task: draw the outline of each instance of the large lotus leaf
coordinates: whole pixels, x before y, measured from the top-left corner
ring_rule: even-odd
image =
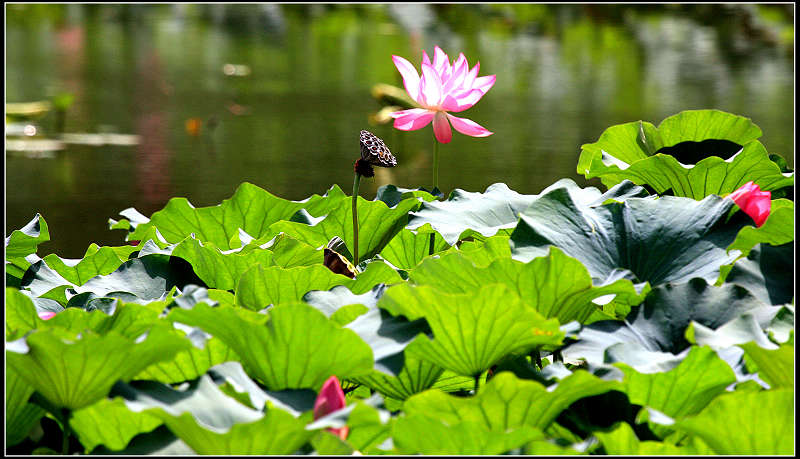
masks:
[[[153,327],[145,340],[138,342],[111,331],[102,336],[86,333],[78,340],[57,329],[36,330],[13,347],[6,345],[6,363],[54,406],[75,410],[91,405],[104,397],[117,380],[129,380],[144,368],[156,362],[173,358],[175,354],[189,345],[188,341],[158,327]]]
[[[103,399],[92,405],[73,412],[69,422],[70,426],[87,452],[91,451],[99,445],[104,445],[109,450],[116,451],[124,449],[133,437],[142,433],[150,432],[162,424],[160,419],[145,412],[137,413],[128,409],[121,398]]]
[[[467,421],[477,423],[488,430],[497,431],[504,431],[524,426],[545,430],[562,411],[581,398],[594,396],[613,390],[621,390],[621,385],[615,381],[605,381],[585,371],[578,371],[558,382],[556,386],[549,388],[535,381],[520,379],[510,372],[500,372],[478,391],[478,395],[471,397],[459,397],[447,394],[437,389],[432,389],[410,397],[403,405],[406,415],[423,414],[440,419],[449,424]]]
[[[794,387],[794,349],[792,345],[786,344],[782,345],[777,349],[764,349],[754,342],[749,342],[744,344],[739,345],[745,352],[746,359],[752,362],[762,379],[766,381],[773,388],[790,388]]]
[[[638,455],[652,456],[671,455],[702,455],[713,454],[705,444],[695,442],[692,444],[677,446],[668,442],[646,441],[640,441],[629,424],[623,422],[617,424],[614,428],[607,432],[599,431],[592,432],[602,444],[606,454],[611,455],[625,456]]]
[[[770,158],[764,147],[756,139],[761,136],[761,130],[748,119],[716,110],[688,110],[665,119],[657,130],[652,124],[640,121],[613,126],[607,129],[595,143],[583,145],[576,172],[589,178],[598,177],[608,188],[626,179],[641,185],[651,185],[659,194],[672,188],[674,195],[701,199],[710,194],[725,194],[735,190],[748,181],[753,180],[765,191],[793,185],[793,174],[782,174],[780,169]],[[731,144],[737,150],[743,146],[740,152],[730,157]]]
[[[38,245],[50,240],[48,226],[43,217],[37,213],[31,221],[19,230],[14,230],[5,240],[5,255],[7,260],[13,258],[23,258],[36,252]]]
[[[734,241],[727,249],[729,250],[740,250],[745,256],[752,247],[759,243],[767,243],[774,246],[785,244],[794,240],[794,203],[787,199],[776,199],[771,202],[771,207],[769,216],[761,227],[749,226],[745,226],[739,233]]]
[[[511,237],[513,258],[526,262],[535,257],[546,255],[548,246],[555,245],[584,264],[594,278],[605,279],[616,270],[628,269],[642,282],[646,281],[653,285],[669,282],[684,282],[697,276],[712,282],[717,280],[720,266],[733,262],[738,252],[727,253],[726,249],[732,242],[746,220],[734,218],[725,224],[724,220],[733,204],[732,200],[712,195],[701,201],[668,196],[657,199],[645,198],[630,198],[621,203],[612,202],[602,206],[588,207],[576,202],[565,189],[556,189],[537,200],[520,215],[520,220]]]
[[[173,433],[199,454],[226,455],[265,454],[289,454],[294,452],[307,441],[313,433],[305,430],[305,424],[288,413],[276,408],[270,408],[265,413],[246,407],[222,392],[208,376],[203,376],[183,390],[173,390],[168,386],[149,382],[132,385],[118,385],[116,389],[126,398],[125,404],[131,411],[144,412],[161,419]]]
[[[794,391],[790,388],[763,391],[736,391],[718,396],[700,414],[675,421],[674,428],[699,437],[717,454],[750,455],[794,455]]]
[[[179,258],[160,254],[153,254],[126,261],[110,274],[93,277],[80,286],[75,286],[47,265],[43,260],[32,265],[25,274],[21,283],[22,288],[29,291],[35,296],[42,296],[52,292],[69,288],[70,295],[86,293],[101,297],[122,293],[126,300],[136,299],[153,300],[161,298],[174,287],[182,288],[189,283],[202,284],[186,261]],[[69,299],[62,292],[59,300],[65,302]]]
[[[375,307],[378,301],[383,295],[386,289],[386,285],[382,284],[378,284],[368,291],[362,294],[355,294],[347,287],[343,285],[338,285],[327,291],[317,290],[308,291],[302,298],[302,300],[319,310],[329,318],[333,316],[341,309],[346,306],[358,304],[367,307],[359,309],[362,314]]]
[[[387,288],[384,284],[378,284],[372,290],[360,295],[355,295],[346,286],[337,286],[329,291],[311,291],[304,295],[303,300],[320,311],[332,320],[354,331],[372,348],[376,370],[396,377],[403,367],[402,350],[420,333],[430,333],[427,323],[421,319],[411,322],[400,316],[392,316],[385,311],[379,309],[375,306]]]
[[[685,283],[668,283],[655,287],[647,297],[644,304],[632,310],[625,321],[601,321],[584,326],[578,335],[578,341],[565,347],[562,351],[564,358],[571,361],[584,359],[588,362],[599,364],[608,361],[607,349],[616,344],[623,343],[638,346],[645,364],[640,365],[628,360],[623,361],[640,371],[647,367],[646,360],[658,357],[657,353],[678,354],[690,345],[683,334],[693,321],[715,330],[742,313],[766,306],[741,286],[731,284],[715,287],[698,278]]]
[[[190,310],[172,309],[167,319],[203,328],[207,332],[220,339],[238,355],[250,374],[258,378],[271,390],[310,388],[318,390],[330,375],[346,378],[366,373],[373,367],[373,356],[370,347],[351,330],[340,328],[327,319],[324,314],[307,304],[297,302],[278,305],[270,310],[268,322],[264,325],[243,319],[236,308],[221,306],[212,308],[202,303],[196,305]]]
[[[272,244],[269,248],[272,251],[274,263],[285,268],[301,266],[307,266],[322,263],[324,259],[322,251],[285,234],[280,234],[274,238]]]
[[[766,304],[780,305],[794,302],[794,262],[795,246],[793,242],[777,246],[773,246],[766,244],[759,244],[750,251],[747,257],[737,260],[725,278],[725,282],[741,285]]]
[[[690,324],[685,333],[686,339],[693,344],[707,345],[717,350],[721,350],[752,341],[767,349],[778,349],[777,345],[770,340],[765,330],[777,314],[781,311],[782,307],[763,306],[763,307],[746,310],[724,324],[715,329],[694,321]],[[737,356],[742,355],[739,350]]]
[[[46,412],[37,405],[27,402],[35,389],[19,376],[16,370],[12,366],[7,366],[5,377],[6,388],[5,395],[5,408],[6,446],[12,446],[24,440],[33,427]]]
[[[349,431],[346,442],[356,450],[367,454],[371,454],[378,452],[377,447],[390,435],[392,422],[389,418],[388,413],[359,401],[355,405],[347,420]]]
[[[136,375],[133,379],[142,380],[152,380],[172,384],[195,379],[206,372],[212,367],[223,362],[239,360],[235,352],[220,339],[209,335],[197,328],[193,329],[186,330],[188,338],[192,341],[193,346],[176,354],[172,360],[158,362],[148,367]],[[176,322],[176,328],[180,328]]]
[[[121,264],[127,260],[127,257],[121,257],[117,250],[111,247],[93,248],[91,246],[82,259],[63,259],[54,254],[50,254],[42,258],[47,265],[59,274],[71,284],[78,286],[83,284],[93,277],[110,274],[120,267]]]
[[[434,236],[433,253],[441,252],[449,247],[447,243],[438,232],[428,233],[418,233],[404,228],[385,246],[380,255],[389,262],[398,268],[406,270],[413,268],[423,259],[431,254],[430,249],[430,239],[432,233]]]
[[[358,211],[359,247],[359,260],[366,260],[379,253],[400,230],[407,224],[409,211],[416,209],[420,204],[421,198],[411,198],[403,200],[394,207],[389,207],[381,201],[367,201],[359,196],[357,201]],[[274,224],[270,227],[271,235],[283,232],[314,247],[325,246],[332,237],[336,236],[341,237],[352,254],[353,236],[353,218],[351,201],[342,203],[321,220],[312,224],[308,224],[292,221],[281,221]]]
[[[352,378],[351,379],[396,400],[404,400],[414,394],[422,392],[434,386],[444,371],[444,369],[432,363],[408,355],[404,355],[401,372],[392,376],[378,370],[374,370],[368,374]],[[468,383],[472,384],[472,380],[468,379]]]
[[[260,249],[245,251],[235,249],[228,251],[221,250],[211,242],[204,243],[196,238],[188,237],[177,245],[172,251],[172,255],[183,259],[190,263],[195,273],[210,287],[226,290],[232,290],[236,288],[238,280],[245,271],[254,265],[260,263],[266,266],[274,265],[273,254],[270,250]]]
[[[536,429],[525,426],[508,432],[487,430],[477,422],[466,421],[455,424],[444,424],[441,420],[421,414],[399,417],[393,424],[392,437],[397,454],[466,455],[496,455],[508,452],[533,440],[545,438],[542,432]]]
[[[418,357],[465,376],[473,376],[479,374],[508,354],[526,352],[537,346],[549,344],[559,344],[564,337],[557,320],[544,318],[541,314],[526,306],[513,291],[500,284],[489,284],[479,290],[466,294],[449,294],[428,286],[415,287],[405,284],[389,288],[377,305],[395,315],[404,315],[409,321],[424,317],[433,332],[434,340],[421,336],[407,347]]]
[[[425,320],[420,319],[413,321],[409,321],[400,316],[393,316],[383,310],[376,308],[371,308],[366,313],[359,316],[344,327],[353,331],[365,342],[371,347],[375,362],[375,370],[393,376],[398,376],[404,367],[403,350],[421,333],[429,334],[430,330]]]
[[[613,295],[616,303],[627,306],[626,311],[643,301],[649,290],[647,284],[639,293],[631,281],[624,279],[602,286],[594,286],[588,271],[578,259],[567,256],[558,248],[552,246],[547,256],[536,258],[527,263],[507,258],[496,259],[486,267],[477,267],[463,253],[456,252],[443,255],[439,258],[424,261],[409,274],[410,281],[420,285],[429,285],[448,293],[466,293],[475,291],[490,283],[504,284],[517,294],[524,304],[534,309],[547,318],[557,318],[561,324],[575,320],[582,323],[601,307],[591,301],[603,296]]]
[[[503,183],[496,183],[488,187],[484,193],[470,192],[459,189],[454,190],[446,201],[435,201],[423,203],[419,210],[411,213],[406,229],[417,230],[421,233],[429,232],[434,230],[440,234],[449,245],[454,245],[457,241],[470,237],[481,239],[498,234],[509,233],[518,220],[519,214],[541,195],[522,195],[512,190]],[[562,179],[542,191],[541,196],[555,188],[565,188],[580,201],[587,204],[600,200],[620,198],[631,193],[638,195],[645,191],[639,187],[634,191],[626,184],[603,195],[595,188],[580,189],[571,179]]]
[[[477,267],[485,267],[495,260],[501,258],[511,258],[511,254],[510,239],[508,235],[497,235],[485,239],[481,241],[465,241],[458,246],[457,250],[472,261]]]
[[[672,417],[681,417],[698,413],[714,398],[725,391],[728,386],[736,381],[735,375],[727,363],[718,357],[711,348],[693,346],[688,354],[677,367],[667,372],[648,374],[641,373],[622,363],[615,364],[625,373],[624,389],[631,403],[652,408]]]
[[[38,257],[34,256],[39,245],[50,240],[49,233],[47,224],[42,216],[37,213],[32,220],[21,229],[12,231],[10,235],[5,239],[5,267],[7,283],[10,286],[12,282],[16,284],[21,278],[32,262],[38,261]]]
[[[224,250],[232,249],[229,243],[233,238],[238,238],[239,228],[257,239],[265,234],[270,225],[280,220],[289,220],[297,211],[316,205],[322,211],[328,206],[337,205],[346,198],[338,187],[334,186],[324,197],[315,195],[303,201],[292,201],[279,198],[255,185],[244,182],[237,189],[233,196],[214,206],[196,208],[185,198],[172,198],[163,209],[154,213],[148,222],[139,223],[127,237],[130,240],[139,240],[149,227],[156,227],[166,240],[171,243],[177,243],[194,233],[199,240],[213,243]]]
[[[390,184],[379,187],[376,193],[375,200],[385,202],[389,207],[393,207],[403,200],[412,197],[420,197],[427,202],[432,201],[438,198],[426,190],[421,188],[413,189],[403,188]]]
[[[231,390],[226,392],[229,395],[235,394],[235,398],[256,409],[262,409],[266,406],[273,406],[289,413],[296,418],[313,409],[318,394],[309,389],[273,391],[266,391],[249,377],[239,362],[230,361],[216,365],[208,370],[208,374],[217,385],[223,384],[219,387],[224,390],[229,386]]]
[[[390,284],[403,281],[398,273],[383,262],[374,262],[368,264],[365,270],[352,279],[340,274],[336,274],[323,265],[306,266],[286,269],[276,266],[268,266],[256,265],[249,269],[241,276],[236,293],[236,304],[243,307],[254,310],[259,310],[269,305],[300,300],[306,293],[312,290],[327,290],[337,285],[345,285],[355,294],[365,293],[380,283]]]
[[[37,328],[37,324],[43,321],[38,316],[37,311],[32,300],[26,295],[20,291],[12,287],[6,287],[5,292],[5,323],[6,341],[12,341],[22,337],[26,333],[32,329]]]

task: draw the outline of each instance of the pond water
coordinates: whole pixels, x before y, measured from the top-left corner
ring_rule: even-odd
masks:
[[[403,86],[390,57],[396,53],[419,66],[422,48],[431,55],[436,44],[453,58],[463,51],[471,64],[480,60],[480,75],[497,74],[497,83],[476,106],[460,114],[495,132],[491,137],[473,138],[455,132],[452,143],[440,146],[440,188],[480,191],[499,181],[521,193],[537,193],[562,177],[597,186],[575,172],[581,144],[594,142],[611,125],[642,119],[656,124],[680,110],[714,108],[750,117],[763,131],[762,143],[793,165],[794,85],[792,41],[779,40],[786,33],[751,10],[730,6],[708,12],[608,5],[273,5],[65,5],[7,6],[6,39],[6,102],[34,102],[64,91],[75,96],[62,125],[73,141],[55,142],[54,151],[17,151],[6,143],[6,233],[19,228],[41,212],[50,227],[51,242],[40,246],[39,256],[50,253],[80,259],[89,244],[121,245],[124,233],[108,230],[107,220],[130,206],[149,216],[173,197],[185,197],[196,206],[214,205],[231,196],[242,181],[252,182],[285,199],[303,199],[337,184],[350,194],[360,129],[367,129],[386,141],[400,164],[362,182],[361,195],[371,199],[378,187],[389,182],[404,187],[431,186],[432,128],[405,133],[369,120],[381,106],[369,92],[378,82]],[[33,123],[42,139],[56,139],[57,116],[50,112]]]

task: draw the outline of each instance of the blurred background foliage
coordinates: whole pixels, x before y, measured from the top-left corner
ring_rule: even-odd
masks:
[[[358,131],[366,128],[385,140],[399,161],[397,168],[379,170],[375,180],[362,183],[361,194],[371,199],[378,187],[389,182],[405,187],[429,186],[432,130],[401,132],[375,121],[382,104],[370,93],[375,84],[403,85],[390,57],[396,53],[419,65],[423,48],[431,55],[436,44],[453,58],[463,51],[471,64],[481,61],[481,75],[497,74],[497,83],[477,105],[462,114],[496,133],[480,140],[455,133],[453,142],[441,148],[440,183],[446,193],[457,187],[477,192],[498,181],[521,193],[536,193],[563,176],[588,184],[575,170],[581,144],[593,142],[611,125],[642,119],[655,123],[684,109],[716,108],[749,117],[763,129],[762,143],[794,165],[794,4],[180,4],[153,5],[123,4],[6,4],[6,232],[19,228],[40,211],[50,224],[51,240],[42,250],[79,258],[89,244],[120,245],[122,234],[108,231],[106,220],[131,205],[147,215],[163,207],[171,196],[185,196],[196,206],[213,205],[230,196],[241,181],[250,181],[283,198],[301,199],[337,184],[347,191],[352,180],[352,164],[358,155]]]

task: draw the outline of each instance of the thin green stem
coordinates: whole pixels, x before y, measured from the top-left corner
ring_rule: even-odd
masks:
[[[439,143],[434,136],[433,155],[433,164],[432,171],[433,187],[431,191],[433,193],[436,188],[438,188],[438,169],[439,155],[438,153]],[[434,252],[435,238],[435,234],[431,232],[429,239],[429,255],[432,255]]]
[[[357,200],[359,193],[360,182],[361,174],[356,172],[354,180],[352,200],[353,229],[354,236],[353,251],[353,262],[354,266],[357,266],[359,262],[358,242],[359,234],[358,224],[357,207]]]
[[[433,156],[433,168],[432,172],[433,176],[433,187],[435,190],[438,186],[438,173],[439,155],[438,153],[439,143],[434,137]]]
[[[69,452],[69,439],[71,432],[69,421],[70,413],[68,409],[63,409],[61,413],[62,437],[62,455],[67,455]]]
[[[480,383],[480,381],[481,373],[479,373],[474,376],[474,394],[477,395]]]

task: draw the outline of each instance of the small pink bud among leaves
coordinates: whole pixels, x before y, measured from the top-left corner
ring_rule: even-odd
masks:
[[[43,312],[38,312],[38,315],[40,319],[44,320],[48,320],[55,316],[56,314],[55,312],[49,311],[41,311]]]
[[[314,404],[313,415],[315,420],[340,409],[344,408],[346,404],[345,395],[335,374],[329,378],[323,385]],[[345,440],[349,431],[348,425],[340,428],[328,428],[327,430]]]
[[[746,213],[755,221],[757,227],[762,226],[768,217],[771,209],[771,191],[761,191],[759,186],[752,181],[750,181],[728,196],[731,199]]]

